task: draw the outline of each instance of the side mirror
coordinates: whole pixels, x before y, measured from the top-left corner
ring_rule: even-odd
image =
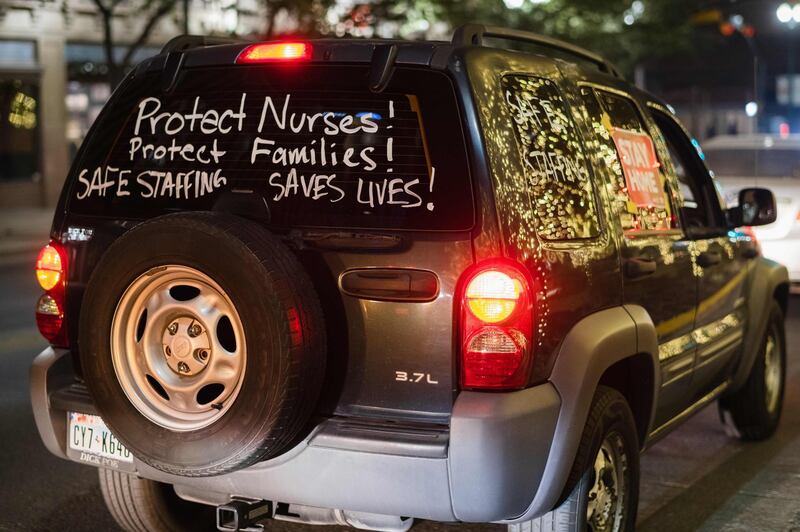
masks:
[[[777,214],[776,201],[772,191],[764,188],[747,188],[740,190],[739,195],[738,206],[731,208],[726,211],[730,227],[751,226],[759,226],[773,223],[776,219]]]

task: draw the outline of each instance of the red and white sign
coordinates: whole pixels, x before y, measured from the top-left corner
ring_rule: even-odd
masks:
[[[619,155],[628,191],[629,198],[639,207],[657,207],[662,208],[666,207],[665,194],[661,182],[659,171],[660,164],[657,159],[652,139],[647,134],[613,127],[611,134]]]

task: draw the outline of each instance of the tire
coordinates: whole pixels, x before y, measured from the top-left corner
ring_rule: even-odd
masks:
[[[750,375],[742,388],[720,400],[720,407],[723,412],[723,419],[731,423],[742,441],[756,441],[765,439],[772,435],[778,426],[782,410],[785,387],[786,361],[784,321],[782,310],[776,301],[772,301],[767,329],[761,343],[759,353],[753,364]]]
[[[127,532],[173,532],[215,530],[215,507],[185,501],[177,496],[172,486],[141,478],[121,472],[100,468],[98,471],[101,491],[105,503],[111,515],[121,528]]]
[[[163,216],[143,223],[119,237],[106,252],[92,274],[83,299],[79,331],[80,358],[83,375],[100,414],[112,431],[137,458],[157,469],[181,476],[206,476],[222,474],[279,455],[298,440],[316,405],[325,371],[325,329],[320,304],[307,275],[292,253],[262,226],[227,214],[196,213]]]
[[[597,531],[634,531],[638,504],[639,474],[639,444],[634,418],[625,398],[613,388],[599,386],[595,394],[575,460],[565,491],[566,496],[561,505],[544,516],[520,523],[509,525],[509,532],[583,532],[588,530]],[[612,456],[616,462],[624,461],[627,467],[620,469],[603,469],[616,478],[617,486],[621,481],[624,487],[621,504],[616,506],[612,499],[609,518],[603,519],[596,509],[590,511],[590,494],[597,491],[595,469],[601,462],[601,451],[604,457]],[[607,482],[612,478],[607,476]]]

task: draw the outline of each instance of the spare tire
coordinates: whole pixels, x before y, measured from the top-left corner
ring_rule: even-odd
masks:
[[[321,390],[325,367],[325,330],[320,303],[301,264],[285,245],[260,225],[228,214],[196,213],[163,216],[140,224],[117,239],[108,249],[91,276],[83,299],[79,330],[79,350],[83,375],[99,412],[112,431],[140,460],[159,470],[183,476],[219,475],[278,455],[296,441],[309,419]]]

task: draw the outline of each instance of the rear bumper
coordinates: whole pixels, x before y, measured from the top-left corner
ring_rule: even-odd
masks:
[[[208,501],[235,495],[310,506],[446,521],[485,522],[511,520],[525,513],[537,493],[550,450],[561,405],[559,395],[550,383],[509,393],[461,392],[456,400],[449,427],[399,427],[335,418],[322,421],[305,440],[280,457],[231,473],[214,477],[190,478],[165,474],[135,459],[136,472],[142,477],[182,486],[187,492],[208,494]],[[31,395],[36,424],[45,445],[53,454],[66,459],[81,460],[66,449],[66,410],[96,413],[89,396],[75,387],[69,351],[48,348],[35,359],[31,369]]]

